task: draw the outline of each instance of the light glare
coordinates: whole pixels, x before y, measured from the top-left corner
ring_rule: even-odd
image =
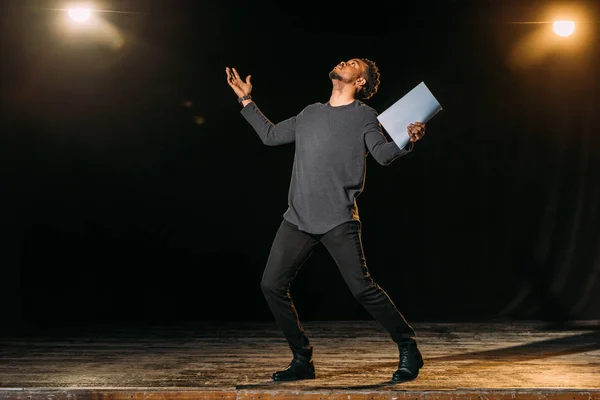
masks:
[[[84,23],[90,19],[91,13],[90,9],[86,8],[69,8],[68,13],[69,17],[75,22],[80,24]]]
[[[564,37],[569,36],[574,32],[575,28],[575,22],[573,21],[555,21],[553,25],[553,29],[556,34]]]

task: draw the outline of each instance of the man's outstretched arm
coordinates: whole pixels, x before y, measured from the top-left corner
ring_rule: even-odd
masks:
[[[257,133],[264,144],[274,146],[294,142],[295,138],[295,117],[286,120],[276,124],[272,123],[258,108],[251,98],[252,85],[250,75],[247,76],[245,81],[241,79],[236,69],[227,67],[226,70],[227,78],[227,82],[238,97],[238,100],[243,107],[241,112],[244,117],[251,125]]]

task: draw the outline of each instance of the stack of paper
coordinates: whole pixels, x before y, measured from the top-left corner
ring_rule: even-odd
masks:
[[[442,107],[427,87],[424,82],[423,81],[382,113],[378,117],[379,122],[394,141],[400,148],[404,148],[410,139],[407,128],[410,123],[419,122],[427,123],[432,117],[442,110]]]

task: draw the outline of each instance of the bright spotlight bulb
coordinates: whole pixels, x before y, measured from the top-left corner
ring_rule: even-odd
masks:
[[[90,9],[86,8],[69,8],[68,13],[69,17],[75,22],[80,24],[84,23],[90,19],[91,13]]]
[[[555,21],[553,25],[553,29],[556,34],[564,37],[569,36],[574,32],[575,28],[575,22],[573,21]]]

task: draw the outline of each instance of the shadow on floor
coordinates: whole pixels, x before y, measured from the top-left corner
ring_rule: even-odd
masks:
[[[442,361],[454,361],[481,360],[505,362],[512,362],[546,358],[600,350],[600,330],[563,337],[535,342],[515,346],[511,346],[498,349],[465,353],[453,355],[429,358],[429,360]]]

